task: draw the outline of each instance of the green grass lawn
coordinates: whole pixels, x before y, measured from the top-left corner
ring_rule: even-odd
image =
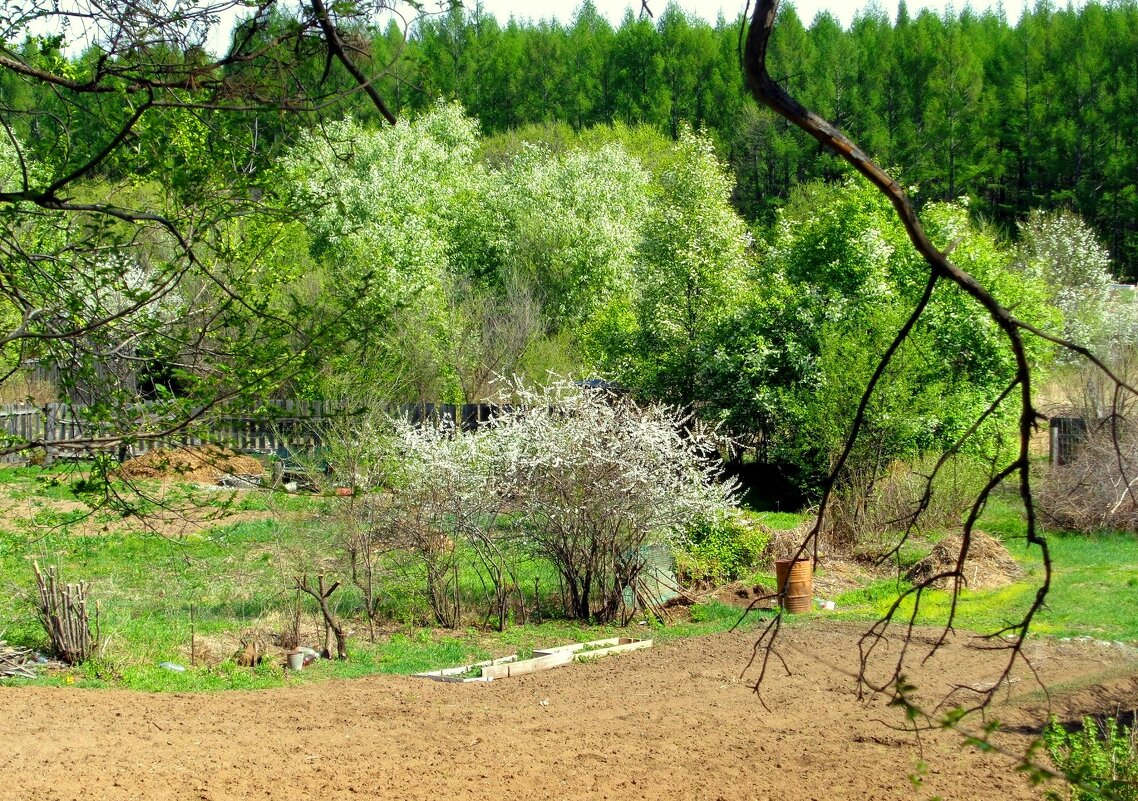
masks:
[[[0,525],[0,638],[16,646],[44,648],[46,639],[31,607],[32,561],[58,566],[65,581],[87,580],[100,607],[99,625],[105,646],[101,657],[74,669],[41,677],[37,682],[168,690],[256,688],[382,673],[408,674],[514,653],[525,655],[536,648],[613,636],[649,636],[660,642],[754,625],[768,613],[755,612],[740,621],[740,609],[715,602],[692,607],[689,619],[665,626],[637,618],[629,628],[587,625],[561,618],[557,574],[548,563],[518,554],[514,567],[534,620],[496,633],[476,609],[483,585],[468,561],[460,581],[469,603],[463,629],[435,629],[424,597],[421,567],[412,562],[388,565],[380,592],[380,630],[372,642],[358,591],[348,582],[341,563],[335,576],[345,581],[333,600],[351,633],[349,662],[320,661],[301,673],[285,672],[274,658],[254,669],[237,667],[231,659],[243,632],[256,631],[268,641],[292,618],[297,600],[292,578],[304,570],[336,569],[331,558],[339,499],[283,495],[265,492],[221,493],[167,487],[165,501],[218,515],[188,534],[125,528],[121,514],[92,511],[78,502],[74,474],[32,469],[0,469],[0,500],[10,506]],[[1093,537],[1050,534],[1055,577],[1047,606],[1034,623],[1035,634],[1138,642],[1138,537],[1108,533]],[[1026,580],[1002,589],[964,593],[955,625],[960,629],[988,632],[1014,621],[1029,604],[1042,574],[1038,550],[1025,547],[1021,518],[1009,499],[992,501],[979,527],[1003,539],[1025,570]],[[862,620],[880,615],[904,585],[891,580],[871,583],[835,598],[839,611],[826,616]],[[949,600],[946,592],[926,593],[918,622],[942,624]],[[804,516],[782,512],[751,512],[752,517],[770,528],[793,529]],[[318,647],[316,614],[309,601],[300,599],[305,644]],[[760,568],[753,580],[773,586],[773,576]],[[191,637],[197,644],[201,662],[190,664]],[[182,664],[186,672],[173,672],[160,666],[163,661]],[[156,512],[163,506],[155,497],[146,511]]]
[[[1052,583],[1045,606],[1032,624],[1033,634],[1060,637],[1088,636],[1098,639],[1138,643],[1138,535],[1104,532],[1094,536],[1047,532],[1053,570]],[[964,590],[957,612],[956,628],[988,633],[1019,619],[1030,606],[1044,574],[1040,549],[1027,546],[1021,513],[1009,497],[994,497],[977,528],[1001,539],[1026,572],[1024,580],[1003,588],[976,591]],[[881,615],[906,584],[890,579],[837,597],[841,617],[860,619]],[[918,622],[933,625],[944,623],[949,607],[949,593],[936,591],[923,595]],[[907,616],[911,603],[902,609]]]
[[[81,506],[73,483],[83,476],[56,470],[0,469],[0,499],[18,504],[21,512],[0,522],[0,638],[15,646],[43,649],[47,642],[31,606],[32,561],[59,567],[63,581],[87,581],[100,607],[99,626],[105,647],[101,657],[79,667],[39,678],[36,683],[112,686],[165,691],[255,688],[381,673],[415,673],[548,646],[615,636],[645,636],[660,641],[726,630],[740,622],[740,610],[715,602],[694,607],[688,620],[668,626],[637,620],[630,627],[594,626],[561,619],[557,574],[547,562],[520,557],[514,566],[530,607],[542,620],[493,632],[474,608],[463,618],[474,626],[453,630],[434,629],[423,593],[421,567],[412,563],[391,567],[381,591],[381,629],[374,642],[369,639],[359,591],[346,580],[333,598],[351,634],[349,662],[319,661],[301,673],[286,672],[271,659],[254,669],[237,667],[231,659],[243,631],[256,630],[268,640],[290,620],[296,603],[293,576],[328,565],[337,499],[264,493],[220,493],[168,487],[162,501],[175,506],[180,502],[220,516],[191,534],[124,530],[122,516]],[[302,597],[304,644],[318,647],[316,612]],[[481,598],[482,585],[473,569],[463,570],[461,584],[468,599]],[[763,512],[755,517],[771,527],[796,524],[802,516]],[[191,637],[203,656],[201,664],[190,664]],[[188,668],[180,673],[160,667],[166,661]],[[749,627],[761,614],[752,612],[741,624]],[[163,504],[148,500],[150,513]]]

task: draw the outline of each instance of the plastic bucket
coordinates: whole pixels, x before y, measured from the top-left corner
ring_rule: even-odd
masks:
[[[775,567],[777,590],[780,595],[782,607],[786,612],[797,613],[809,612],[812,608],[812,561],[808,559],[798,560],[776,560]]]

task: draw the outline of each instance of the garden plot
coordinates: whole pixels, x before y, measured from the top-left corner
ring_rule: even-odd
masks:
[[[0,751],[1,799],[82,799],[86,801],[287,798],[339,801],[380,798],[426,801],[481,798],[666,801],[734,801],[797,798],[915,801],[938,796],[949,801],[1041,801],[1047,788],[1033,787],[1011,758],[969,747],[957,733],[936,728],[914,739],[903,712],[885,696],[860,697],[845,673],[856,670],[863,625],[824,618],[783,628],[783,654],[790,672],[772,671],[761,701],[752,688],[758,666],[746,670],[756,637],[753,630],[682,639],[628,658],[606,659],[599,670],[550,670],[516,681],[497,681],[473,687],[378,674],[365,680],[310,683],[303,673],[287,686],[265,691],[162,693],[27,686],[0,688],[6,742]],[[994,700],[990,716],[1006,722],[992,744],[1018,754],[1030,746],[1050,706],[1065,722],[1138,704],[1138,662],[1128,649],[1043,639],[1030,641],[1040,679],[1051,689],[1048,706],[1029,667],[1017,661],[1014,683]],[[915,662],[909,679],[928,700],[1000,670],[1004,655],[960,632],[934,660]],[[911,779],[919,759],[929,766],[917,791]],[[915,634],[927,643],[940,629],[919,629]]]
[[[585,661],[619,653],[651,647],[653,640],[622,637],[612,637],[584,643],[577,643],[536,650],[531,658],[520,661],[516,654],[462,666],[414,674],[418,677],[452,683],[484,682],[541,671],[565,665],[575,661]]]

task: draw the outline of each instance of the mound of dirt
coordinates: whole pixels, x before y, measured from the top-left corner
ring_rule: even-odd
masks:
[[[776,604],[776,591],[772,588],[768,588],[761,585],[742,582],[734,582],[718,588],[709,596],[727,605],[743,608],[773,608]]]
[[[979,530],[973,530],[967,557],[962,571],[967,587],[971,589],[988,589],[1000,587],[1013,583],[1023,576],[1023,571],[1001,542]],[[906,577],[914,583],[925,581],[938,574],[955,571],[962,542],[962,535],[950,535],[939,542],[929,555],[912,567]],[[942,590],[950,585],[951,579],[943,578],[932,583]]]
[[[173,449],[159,448],[125,462],[119,468],[119,475],[129,479],[173,479],[192,482],[214,483],[224,475],[259,476],[264,472],[263,466],[257,459],[239,454],[216,446],[208,445]]]

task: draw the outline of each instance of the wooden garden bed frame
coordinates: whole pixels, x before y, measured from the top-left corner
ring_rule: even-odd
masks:
[[[610,655],[652,647],[652,640],[623,637],[614,637],[583,643],[577,643],[535,650],[531,659],[519,660],[516,654],[461,666],[413,674],[417,677],[452,683],[488,682],[497,679],[537,672],[565,665],[575,661],[588,661]],[[481,675],[470,675],[477,670]]]

